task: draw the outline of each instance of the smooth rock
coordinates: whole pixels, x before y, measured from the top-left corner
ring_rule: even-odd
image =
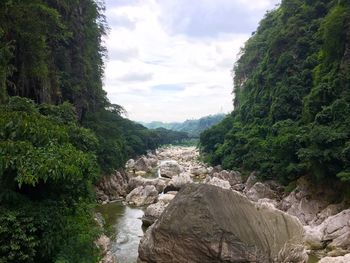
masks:
[[[167,262],[171,259],[173,263],[182,262],[257,262],[261,263],[280,262],[286,262],[291,253],[296,260],[288,263],[296,262],[307,257],[305,250],[297,246],[303,242],[303,229],[298,219],[283,212],[267,206],[262,206],[252,202],[242,195],[233,191],[206,184],[189,184],[181,190],[166,208],[160,217],[146,232],[139,245],[139,263],[148,262]]]
[[[158,197],[158,192],[154,185],[147,185],[145,186],[140,186],[131,191],[126,197],[126,202],[132,205],[139,206],[148,205],[156,202]]]
[[[346,254],[345,256],[333,257],[326,257],[321,259],[318,263],[349,263],[350,261],[350,254]]]

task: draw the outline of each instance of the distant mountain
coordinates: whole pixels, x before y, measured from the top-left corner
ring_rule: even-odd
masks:
[[[203,117],[199,119],[193,120],[187,120],[183,122],[175,122],[167,123],[156,121],[149,123],[141,123],[141,124],[150,129],[164,128],[167,129],[175,131],[186,132],[188,133],[190,137],[199,137],[200,133],[223,120],[226,115],[224,114],[214,114],[216,115],[211,115]]]

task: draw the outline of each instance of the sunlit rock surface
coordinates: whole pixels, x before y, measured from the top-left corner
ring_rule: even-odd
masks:
[[[285,257],[293,253],[293,262],[304,262],[307,257],[304,249],[299,245],[303,243],[303,227],[297,219],[268,205],[264,206],[251,202],[244,196],[236,192],[205,184],[190,184],[178,193],[174,199],[167,207],[159,219],[148,229],[139,246],[139,262],[189,262],[274,262],[287,262]]]

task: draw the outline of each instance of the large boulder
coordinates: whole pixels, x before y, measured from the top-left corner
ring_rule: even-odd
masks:
[[[127,190],[129,179],[128,175],[126,173],[117,171],[119,172],[115,172],[113,175],[107,176],[103,176],[96,185],[96,194],[97,198],[100,202],[105,203],[123,198],[127,195]]]
[[[158,197],[158,192],[154,185],[147,185],[145,186],[140,186],[131,191],[126,197],[126,202],[132,205],[138,206],[142,206],[151,204],[156,202]]]
[[[180,174],[181,172],[181,167],[178,163],[177,161],[171,160],[169,161],[162,161],[160,165],[159,164],[159,168],[161,176],[169,178],[173,178],[175,176]]]
[[[183,188],[166,208],[160,217],[146,232],[139,245],[139,263],[150,262],[255,262],[263,263],[281,262],[306,262],[307,258],[305,251],[300,245],[303,241],[303,228],[298,219],[268,205],[259,205],[248,200],[245,196],[233,191],[206,184],[190,184]],[[292,253],[292,258],[285,258]]]
[[[166,185],[166,184],[165,180],[160,178],[150,179],[144,178],[140,176],[136,176],[138,177],[131,177],[129,181],[128,188],[128,192],[130,192],[134,189],[140,186],[153,185],[157,189],[158,193],[159,193],[163,192]]]

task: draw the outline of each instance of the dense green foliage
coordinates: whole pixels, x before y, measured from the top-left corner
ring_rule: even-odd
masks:
[[[99,174],[95,153],[97,139],[90,131],[78,126],[73,108],[68,104],[56,106],[42,104],[38,106],[28,99],[13,97],[7,105],[1,107],[0,116],[0,239],[0,262],[92,262],[98,258],[98,252],[92,241],[96,238],[97,230],[92,218],[91,204],[93,200],[92,184]]]
[[[183,122],[178,122],[166,123],[160,122],[142,123],[144,126],[150,129],[164,128],[170,130],[188,133],[189,138],[199,138],[200,133],[214,125],[220,122],[225,116],[225,114],[217,114],[215,115],[206,116],[196,120],[187,120]]]
[[[91,186],[101,174],[108,174],[122,167],[127,159],[158,147],[162,139],[160,132],[152,131],[121,116],[123,110],[120,106],[109,103],[102,88],[105,50],[101,44],[101,40],[106,31],[103,1],[93,0],[1,0],[0,5],[0,105],[0,189],[0,262],[96,262],[99,254],[93,242],[98,234],[92,218],[95,199]]]
[[[223,121],[201,135],[201,147],[207,161],[213,164],[221,164],[226,168],[260,171],[261,178],[274,178],[286,183],[302,175],[307,174],[318,179],[337,178],[346,181],[350,180],[350,73],[350,2],[342,0],[310,0],[306,1],[296,0],[284,0],[278,8],[266,14],[257,31],[246,43],[234,68],[234,78],[235,110]]]

